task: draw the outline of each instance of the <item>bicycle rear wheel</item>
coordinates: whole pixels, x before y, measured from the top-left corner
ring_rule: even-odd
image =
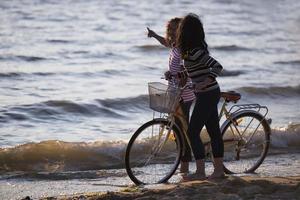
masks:
[[[167,181],[175,172],[179,164],[180,159],[182,151],[182,140],[180,136],[179,132],[175,125],[170,128],[168,120],[163,119],[155,119],[148,122],[141,126],[133,135],[128,144],[126,151],[125,160],[126,170],[131,180],[137,185],[142,184],[147,184],[162,183]]]
[[[270,128],[268,123],[264,117],[257,112],[251,111],[242,111],[242,112],[235,114],[232,119],[225,122],[221,129],[223,137],[224,145],[224,169],[225,173],[229,174],[238,173],[252,173],[260,166],[264,159],[268,151],[270,140]]]

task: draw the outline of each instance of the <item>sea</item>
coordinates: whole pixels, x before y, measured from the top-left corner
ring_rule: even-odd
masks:
[[[239,104],[248,103],[255,103],[269,107],[267,117],[272,119],[272,128],[270,152],[262,165],[258,168],[256,176],[293,176],[300,175],[300,5],[299,0],[238,0],[139,0],[0,0],[0,199],[20,199],[27,196],[34,198],[98,191],[113,191],[133,184],[128,177],[124,168],[124,153],[128,141],[138,127],[153,118],[153,113],[149,106],[147,82],[165,82],[161,77],[168,68],[169,49],[162,46],[154,39],[147,37],[147,26],[164,37],[167,20],[175,17],[181,17],[189,13],[196,13],[203,22],[210,53],[224,66],[223,74],[218,79],[222,91],[235,91],[243,94]]]

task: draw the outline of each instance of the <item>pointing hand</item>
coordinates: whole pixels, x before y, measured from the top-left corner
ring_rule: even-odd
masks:
[[[147,27],[148,32],[147,36],[150,38],[155,36],[156,34],[154,31]]]

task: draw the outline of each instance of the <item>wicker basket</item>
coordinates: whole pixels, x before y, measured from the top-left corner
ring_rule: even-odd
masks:
[[[150,104],[150,108],[155,111],[163,113],[169,113],[174,112],[179,101],[180,95],[180,90],[179,88],[168,85],[158,82],[151,82],[149,83],[148,84],[149,94]]]

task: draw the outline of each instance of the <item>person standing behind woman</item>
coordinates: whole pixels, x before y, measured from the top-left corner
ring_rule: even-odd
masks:
[[[166,72],[165,75],[168,80],[171,77],[175,77],[179,72],[183,70],[181,55],[180,50],[176,46],[176,32],[180,22],[181,18],[175,17],[168,21],[166,28],[166,34],[165,38],[156,34],[153,30],[147,28],[148,32],[148,37],[153,37],[166,47],[170,48],[169,61],[169,71]],[[186,121],[188,125],[189,117],[189,113],[191,105],[195,97],[193,90],[187,88],[182,91],[181,98],[182,100],[180,104]],[[180,172],[186,174],[184,173],[188,173],[189,167],[189,161],[191,161],[191,151],[187,142],[185,140],[185,150],[183,155],[181,159]],[[181,81],[185,83],[185,81],[190,81],[190,79],[178,80],[178,79],[174,81]],[[171,81],[169,84],[173,84]]]
[[[220,98],[220,89],[216,77],[220,75],[223,68],[209,53],[207,44],[205,40],[205,35],[202,23],[198,16],[194,14],[189,14],[183,18],[177,32],[177,43],[178,47],[181,51],[185,70],[177,74],[181,78],[187,77],[191,78],[196,98],[195,106],[189,124],[187,133],[190,140],[197,167],[196,173],[187,175],[183,180],[193,180],[195,179],[202,180],[206,179],[204,159],[205,157],[205,149],[200,137],[200,133],[205,124],[205,126],[210,137],[214,161],[214,170],[209,178],[220,178],[224,177],[223,162],[224,146],[220,130],[217,105]]]

